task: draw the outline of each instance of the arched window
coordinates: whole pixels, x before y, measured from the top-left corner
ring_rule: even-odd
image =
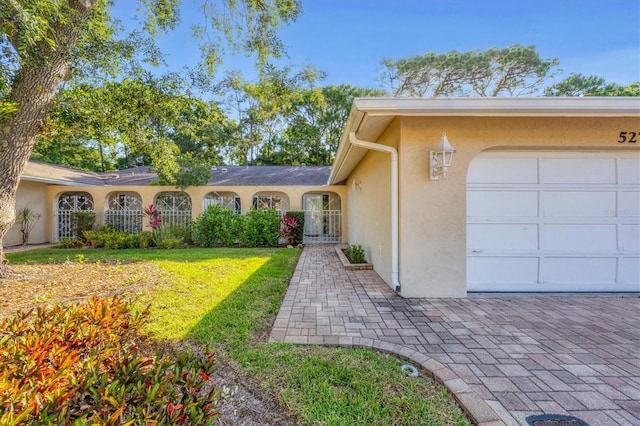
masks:
[[[261,210],[274,209],[281,214],[289,210],[289,199],[287,195],[283,193],[279,192],[259,192],[253,196],[252,208]]]
[[[72,224],[72,214],[75,212],[93,212],[94,206],[92,196],[86,192],[64,192],[59,195],[56,208],[56,224],[57,228],[55,237],[56,241],[62,238],[82,237],[75,234]]]
[[[209,205],[219,205],[224,208],[232,211],[236,214],[241,214],[241,204],[240,197],[236,193],[232,192],[210,192],[205,195],[203,199],[203,212]]]
[[[157,193],[154,203],[159,211],[162,224],[171,226],[180,225],[186,225],[191,222],[192,214],[192,203],[191,198],[186,192],[172,191]]]
[[[125,231],[135,233],[142,231],[143,215],[142,200],[140,195],[135,192],[112,192],[107,197],[105,209],[105,223],[120,231]]]

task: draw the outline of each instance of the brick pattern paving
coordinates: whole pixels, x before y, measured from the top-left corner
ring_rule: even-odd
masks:
[[[451,390],[478,425],[526,425],[526,416],[537,414],[568,414],[584,420],[591,426],[640,425],[640,299],[636,297],[569,297],[529,296],[452,299],[404,299],[395,295],[374,271],[345,271],[332,246],[305,246],[271,334],[270,341],[279,342],[367,347],[395,354],[420,364]]]

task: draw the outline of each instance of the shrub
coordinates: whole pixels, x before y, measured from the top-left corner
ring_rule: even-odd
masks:
[[[181,225],[164,225],[164,232],[165,238],[171,238],[180,240],[184,244],[191,245],[193,244],[192,229],[192,223]]]
[[[70,216],[72,232],[75,238],[84,239],[84,231],[91,231],[95,223],[96,218],[96,214],[94,212],[86,211],[73,211]]]
[[[286,214],[296,219],[296,227],[294,228],[292,245],[297,245],[303,243],[304,233],[305,215],[305,211],[290,211]]]
[[[248,247],[265,246],[270,246],[274,247],[278,245],[280,227],[281,223],[281,218],[275,209],[262,210],[252,209],[245,215],[243,228],[240,236],[240,240],[242,244]]]
[[[31,232],[41,217],[41,213],[37,213],[27,207],[25,207],[16,211],[16,223],[20,224],[20,229],[22,236],[22,244],[27,245],[29,241],[30,235]]]
[[[141,248],[147,248],[151,246],[153,242],[153,233],[149,231],[143,231],[137,234],[138,240],[138,247]]]
[[[279,231],[279,235],[284,239],[286,244],[293,245],[295,240],[295,232],[298,226],[296,219],[292,216],[287,215],[289,214],[284,214],[282,217],[281,227]]]
[[[178,248],[182,246],[182,242],[180,239],[174,238],[165,238],[159,243],[158,247],[164,249],[173,249]]]
[[[354,264],[366,263],[365,254],[364,250],[361,245],[352,245],[343,251],[351,263]]]
[[[84,243],[81,239],[74,238],[62,237],[58,243],[58,246],[62,248],[78,248],[83,247]]]
[[[149,225],[154,231],[162,224],[162,220],[160,216],[160,213],[158,209],[153,203],[143,208],[143,214],[147,217],[149,221]]]
[[[0,322],[0,424],[134,424],[211,424],[218,413],[213,404],[216,394],[209,382],[214,360],[213,355],[203,357],[188,353],[172,356],[157,354],[155,358],[142,358],[134,341],[149,311],[134,312],[130,303],[118,298],[108,299],[95,298],[83,303],[66,306],[43,307],[24,313],[20,312]]]
[[[191,225],[159,225],[153,232],[153,242],[155,246],[167,248],[163,240],[169,239],[174,240],[178,240],[179,244],[177,245],[186,244],[193,244],[191,229]]]
[[[208,247],[219,245],[230,246],[236,243],[239,238],[238,220],[233,212],[218,205],[210,205],[194,223],[193,228],[193,237],[195,244]]]

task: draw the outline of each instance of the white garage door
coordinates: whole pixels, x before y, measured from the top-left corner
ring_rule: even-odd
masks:
[[[467,179],[467,263],[468,291],[640,291],[640,151],[607,152],[483,152],[471,162]]]

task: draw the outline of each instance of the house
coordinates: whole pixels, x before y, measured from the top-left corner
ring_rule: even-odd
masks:
[[[640,291],[640,98],[491,98],[429,99],[364,98],[355,100],[329,177],[329,185],[346,185],[348,212],[346,221],[348,243],[361,244],[381,277],[403,297],[463,297],[469,292],[535,292]],[[453,161],[448,168],[442,166],[442,155]],[[456,152],[443,152],[451,144]]]
[[[212,168],[210,179],[206,186],[187,187],[183,192],[172,186],[155,185],[158,176],[146,167],[141,167],[106,173],[86,172],[38,162],[29,162],[21,178],[16,197],[16,209],[27,207],[43,215],[31,233],[30,243],[56,242],[62,238],[72,236],[71,215],[73,211],[93,211],[96,215],[96,223],[113,225],[118,230],[134,232],[149,228],[143,216],[143,208],[151,203],[157,206],[165,224],[178,225],[195,220],[210,204],[219,204],[237,213],[245,213],[252,208],[273,208],[279,211],[302,210],[306,212],[304,236],[305,243],[342,243],[345,227],[340,221],[346,207],[343,202],[346,187],[342,186],[326,186],[331,167],[325,166],[229,166]],[[8,246],[22,244],[19,224],[15,224],[5,236],[4,244]]]
[[[180,224],[197,217],[208,204],[220,204],[239,213],[253,208],[307,211],[305,242],[361,244],[378,274],[402,297],[463,297],[469,292],[527,292],[640,291],[640,98],[360,98],[355,100],[332,167],[290,166],[241,167],[235,166],[213,168],[208,186],[187,188],[183,194],[172,187],[148,186],[156,176],[143,167],[105,174],[82,172],[31,162],[22,177],[17,197],[17,208],[28,206],[44,216],[32,233],[32,243],[51,241],[70,235],[70,212],[78,210],[95,211],[99,221],[127,230],[145,229],[141,206],[155,203],[168,223]],[[19,230],[15,225],[4,238],[7,245],[21,243]]]

